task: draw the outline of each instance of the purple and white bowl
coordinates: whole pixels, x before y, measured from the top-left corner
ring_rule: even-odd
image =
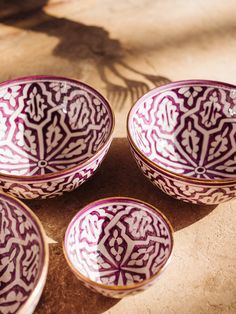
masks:
[[[39,300],[45,284],[47,274],[49,258],[48,245],[45,233],[40,222],[33,212],[20,201],[4,193],[0,192],[0,313],[7,314],[28,314],[33,313],[36,306]]]
[[[101,163],[107,152],[111,143],[114,126],[114,117],[108,102],[94,89],[78,81],[65,78],[49,76],[33,76],[0,83],[0,189],[17,197],[28,199],[53,197],[61,194],[65,191],[70,191],[75,189],[90,177]]]
[[[171,196],[184,201],[197,204],[217,204],[236,198],[236,86],[218,82],[199,80],[173,82],[151,91],[138,100],[129,113],[127,121],[128,137],[132,152],[138,165],[144,174],[152,183]]]
[[[153,284],[167,265],[172,254],[173,244],[173,233],[172,228],[166,218],[156,209],[152,206],[136,199],[117,197],[113,197],[96,201],[88,205],[77,213],[70,223],[65,234],[64,245],[64,253],[67,261],[71,269],[80,281],[89,288],[106,296],[116,298],[121,298],[127,295],[134,294],[143,291]]]

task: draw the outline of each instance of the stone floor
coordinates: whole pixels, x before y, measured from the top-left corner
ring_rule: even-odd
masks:
[[[236,2],[232,0],[165,1],[157,0],[122,0],[118,1],[106,0],[101,1],[91,0],[41,0],[17,2],[13,1],[0,1],[0,81],[20,76],[35,74],[53,74],[77,78],[95,87],[108,98],[115,112],[116,118],[115,140],[107,157],[102,166],[95,176],[76,191],[54,200],[27,202],[41,220],[49,237],[58,242],[50,245],[50,264],[48,278],[41,300],[35,312],[37,314],[94,314],[107,313],[144,314],[148,313],[167,314],[236,313],[236,200],[215,207],[190,205],[171,199],[153,186],[142,176],[130,155],[126,138],[126,115],[135,100],[145,91],[169,81],[192,78],[214,79],[236,84]],[[156,284],[147,291],[136,296],[118,300],[109,299],[96,294],[83,287],[69,270],[63,256],[61,245],[66,227],[75,212],[90,201],[112,195],[124,195],[142,199],[154,205],[166,214],[175,229],[175,246],[173,259],[167,270]]]

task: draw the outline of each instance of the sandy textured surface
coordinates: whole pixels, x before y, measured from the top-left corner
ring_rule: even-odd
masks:
[[[34,2],[27,0],[21,6],[13,4],[17,1],[0,1],[0,46],[1,62],[0,81],[19,76],[34,74],[54,74],[77,78],[95,87],[109,99],[116,116],[115,140],[105,161],[94,177],[77,190],[60,198],[46,201],[31,201],[27,203],[40,218],[49,237],[58,243],[50,244],[50,264],[48,278],[42,298],[35,312],[37,314],[76,314],[123,313],[127,314],[166,313],[196,314],[207,313],[236,313],[236,202],[229,202],[216,207],[195,206],[176,201],[159,191],[143,177],[131,157],[126,139],[126,115],[134,100],[145,91],[164,82],[190,78],[204,78],[220,80],[236,84],[236,2],[232,0],[167,1],[153,0],[97,1],[93,0],[59,1],[54,0],[49,2],[38,0]],[[139,198],[152,204],[164,212],[173,225],[175,232],[175,248],[172,262],[158,282],[146,292],[119,301],[106,298],[96,294],[83,287],[69,270],[63,256],[61,245],[66,227],[73,216],[82,206],[96,199],[113,195],[121,195]],[[40,9],[43,4],[47,5]]]

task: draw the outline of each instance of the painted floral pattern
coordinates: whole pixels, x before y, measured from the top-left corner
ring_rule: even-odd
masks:
[[[182,144],[183,146],[190,155],[192,157],[195,159],[197,158],[197,154],[199,150],[199,144],[200,138],[199,138],[196,130],[194,130],[192,125],[190,121],[187,126],[187,127],[182,134]]]
[[[187,98],[187,103],[190,107],[191,106],[194,104],[194,100],[203,89],[203,88],[199,86],[196,86],[192,87],[186,87],[180,88],[178,92],[183,95]]]
[[[61,97],[62,99],[63,94],[67,94],[67,93],[71,87],[69,83],[68,85],[66,82],[53,82],[49,84],[50,88],[55,91],[55,97],[56,101],[60,101]]]
[[[68,114],[70,118],[71,122],[71,126],[73,129],[77,129],[78,127],[83,128],[89,123],[90,119],[90,112],[87,100],[86,99],[84,96],[81,96],[73,102],[69,107]],[[80,113],[83,112],[83,114]]]
[[[7,101],[9,101],[10,105],[13,107],[15,107],[16,103],[16,98],[19,94],[20,88],[19,86],[12,86],[5,89],[0,90],[0,99]]]
[[[221,105],[219,102],[218,96],[217,95],[215,91],[209,98],[210,99],[203,104],[204,111],[199,114],[202,116],[202,123],[208,128],[214,126],[219,118],[221,117]]]
[[[229,130],[229,128],[227,128],[222,132],[224,133],[216,135],[214,139],[211,143],[211,146],[209,150],[209,158],[208,156],[209,161],[215,158],[220,156],[228,150],[228,137],[226,136]]]
[[[123,253],[124,249],[122,245],[123,241],[122,237],[121,237],[118,235],[118,231],[115,229],[113,233],[113,236],[109,242],[110,249],[110,253],[114,256],[117,261],[120,261],[121,259],[121,254]]]
[[[161,129],[162,129],[167,132],[172,132],[176,124],[179,114],[176,109],[175,105],[167,98],[164,98],[162,101],[160,106],[159,109],[156,114],[157,122]]]
[[[27,103],[28,107],[26,107],[25,111],[29,113],[30,117],[37,122],[38,122],[44,117],[45,111],[45,110],[47,106],[43,97],[41,96],[36,87],[34,87],[32,92],[29,95],[29,100],[27,100]]]
[[[132,236],[135,237],[146,237],[146,235],[149,231],[152,232],[153,230],[153,228],[151,224],[152,220],[152,218],[146,213],[144,213],[140,211],[134,211],[130,216],[125,219],[126,222],[129,226],[129,230]]]
[[[36,136],[34,135],[32,130],[25,128],[25,126],[21,123],[18,124],[18,129],[19,129],[16,135],[16,140],[18,145],[23,148],[26,152],[30,152],[31,154],[35,156],[37,153]]]
[[[84,218],[81,224],[81,230],[80,239],[81,241],[85,238],[89,239],[90,242],[96,242],[98,237],[99,236],[101,232],[104,219],[100,218],[99,217],[95,215],[91,215]]]
[[[49,152],[55,147],[57,147],[59,142],[63,136],[61,132],[61,130],[58,124],[58,120],[55,116],[52,124],[50,124],[47,130],[46,136],[47,152]]]

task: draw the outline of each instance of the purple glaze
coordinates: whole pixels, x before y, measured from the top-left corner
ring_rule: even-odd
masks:
[[[151,206],[141,201],[125,198],[114,198],[100,200],[90,204],[83,209],[73,218],[66,231],[64,244],[65,254],[70,265],[77,276],[84,284],[94,290],[111,297],[121,297],[138,291],[142,291],[154,281],[159,273],[167,263],[171,255],[173,247],[173,241],[171,228],[169,224],[163,216]]]
[[[228,84],[210,81],[198,81],[182,81],[169,84],[153,90],[142,97],[130,111],[128,119],[128,137],[137,162],[146,176],[150,178],[153,183],[170,195],[183,200],[198,203],[216,204],[231,199],[236,196],[233,188],[236,181],[236,87]],[[189,182],[191,189],[183,182]],[[213,188],[208,190],[208,186]]]
[[[31,212],[20,202],[4,194],[0,193],[0,220],[1,224],[0,259],[0,313],[11,314],[15,313],[21,310],[25,313],[32,313],[37,303],[42,291],[46,278],[48,263],[48,254],[43,231],[41,226]]]
[[[102,96],[90,87],[77,81],[59,77],[37,76],[36,77],[22,78],[0,84],[0,127],[0,183],[2,190],[21,198],[39,198],[52,197],[60,194],[71,185],[70,190],[74,189],[92,175],[103,159],[111,143],[111,136],[114,125],[113,116],[110,106]]]

